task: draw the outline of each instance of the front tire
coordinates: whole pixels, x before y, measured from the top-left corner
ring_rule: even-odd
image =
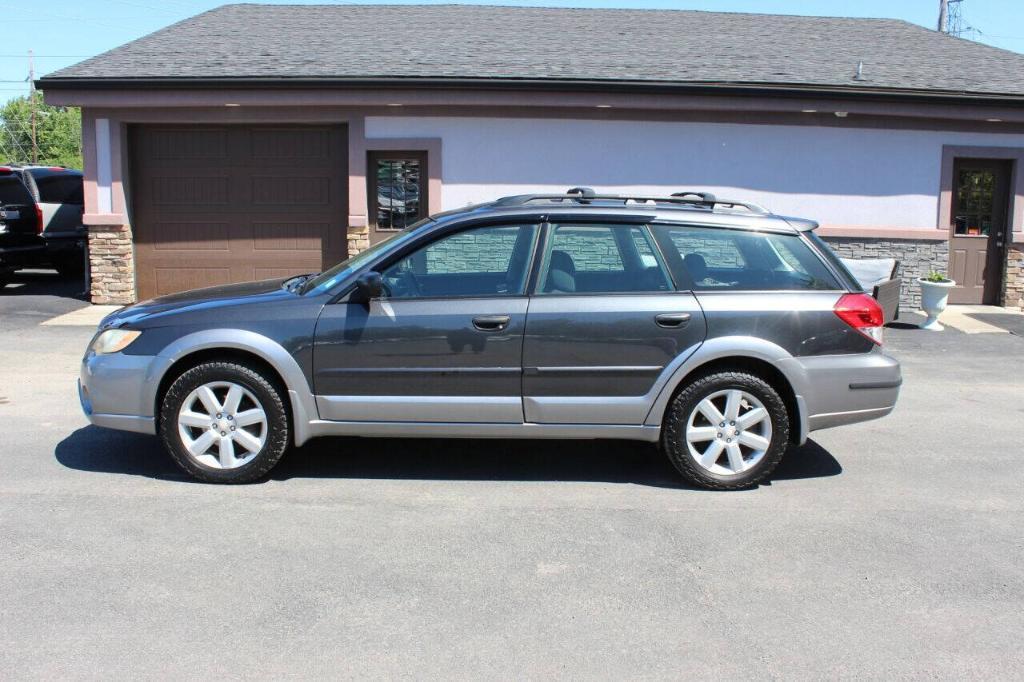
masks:
[[[255,368],[232,362],[206,362],[185,371],[171,385],[163,399],[160,412],[160,435],[169,454],[186,473],[201,481],[219,483],[248,483],[262,478],[276,465],[286,451],[290,440],[289,422],[282,396],[284,392]]]
[[[678,393],[669,405],[662,430],[661,447],[675,467],[686,480],[702,488],[728,490],[748,488],[764,480],[777,467],[789,444],[789,416],[784,402],[774,388],[761,378],[744,372],[724,371],[702,376]]]

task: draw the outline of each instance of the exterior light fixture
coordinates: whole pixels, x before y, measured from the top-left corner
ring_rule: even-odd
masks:
[[[846,118],[848,116],[848,112],[844,111],[838,111],[834,112],[836,117],[842,118]]]

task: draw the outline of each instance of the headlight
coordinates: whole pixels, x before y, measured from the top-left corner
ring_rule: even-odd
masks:
[[[140,336],[142,332],[140,331],[121,329],[108,329],[99,334],[93,342],[91,348],[96,354],[105,354],[118,352],[124,349]]]

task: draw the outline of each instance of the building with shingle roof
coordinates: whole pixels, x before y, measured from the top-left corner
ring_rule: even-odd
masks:
[[[238,5],[216,8],[39,79],[49,102],[83,107],[87,214],[91,235],[94,301],[128,301],[197,286],[316,270],[381,239],[428,213],[511,194],[588,185],[607,191],[666,194],[685,189],[719,192],[820,221],[819,233],[846,256],[889,256],[902,261],[905,304],[917,302],[916,275],[945,270],[961,284],[953,300],[1016,305],[1024,288],[1024,61],[1024,56],[890,19],[863,19],[663,10],[569,9],[444,5]]]

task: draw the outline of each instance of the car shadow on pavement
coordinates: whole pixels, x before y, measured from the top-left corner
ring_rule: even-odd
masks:
[[[52,296],[63,298],[86,300],[85,282],[81,277],[62,277],[55,270],[39,269],[17,271],[10,275],[8,282],[5,286],[0,287],[0,296]]]
[[[626,483],[656,487],[687,488],[666,458],[651,444],[623,441],[572,441],[320,438],[288,453],[269,478],[278,482],[294,478],[348,478],[355,479],[509,481],[564,481]],[[56,446],[55,457],[65,467],[83,471],[132,475],[164,480],[191,481],[176,466],[155,437],[88,426],[75,431]],[[835,476],[843,471],[838,461],[814,440],[789,452],[771,478],[775,481]]]

